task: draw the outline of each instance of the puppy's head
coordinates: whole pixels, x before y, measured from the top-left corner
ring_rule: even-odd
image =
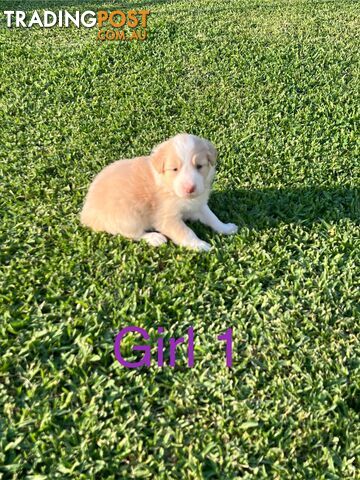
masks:
[[[214,146],[207,140],[193,135],[185,134],[180,134],[157,146],[153,151],[150,158],[151,162],[157,173],[161,182],[171,191],[180,198],[196,198],[209,188],[215,172],[215,165],[217,156],[217,152]]]

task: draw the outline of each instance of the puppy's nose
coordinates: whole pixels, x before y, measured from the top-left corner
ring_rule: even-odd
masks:
[[[196,188],[194,184],[188,184],[184,186],[184,189],[185,193],[189,194],[194,193]]]

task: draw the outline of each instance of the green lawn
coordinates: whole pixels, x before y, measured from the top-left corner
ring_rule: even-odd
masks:
[[[360,249],[360,148],[359,135],[360,73],[359,60],[360,2],[348,0],[218,0],[127,2],[126,9],[150,6],[148,38],[145,42],[96,42],[96,28],[6,29],[4,9],[39,10],[118,8],[119,4],[91,4],[79,1],[0,1],[0,264],[0,478],[7,479],[311,479],[360,479],[360,346],[359,335]],[[215,247],[212,252],[199,254],[168,244],[156,249],[105,234],[96,234],[81,227],[78,215],[91,178],[105,165],[117,159],[147,154],[155,144],[183,130],[209,138],[219,150],[218,172],[210,205],[223,221],[238,223],[238,235],[224,238],[197,224],[194,229]],[[113,349],[115,335],[128,324],[147,329],[155,345],[158,325],[165,327],[165,338],[184,336],[191,325],[195,332],[195,368],[187,368],[185,348],[179,347],[177,367],[156,367],[127,370],[115,360]],[[232,326],[234,333],[234,368],[225,367],[225,348],[216,337]],[[141,340],[128,336],[124,352],[127,359],[136,359],[130,348]]]

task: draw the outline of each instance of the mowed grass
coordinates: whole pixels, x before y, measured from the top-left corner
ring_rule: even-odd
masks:
[[[147,42],[96,42],[96,29],[6,29],[2,12],[7,9],[96,10],[104,5],[81,2],[0,2],[0,158],[1,162],[0,393],[0,478],[27,479],[360,479],[359,264],[360,233],[359,62],[360,3],[353,1],[218,0],[129,2],[125,8],[148,6],[151,10]],[[195,231],[214,246],[213,252],[199,254],[168,244],[158,249],[81,228],[78,217],[89,182],[102,167],[117,159],[147,154],[155,144],[183,130],[209,138],[219,150],[219,164],[211,206],[223,221],[237,222],[240,231],[234,237],[222,237],[196,224]],[[117,363],[113,351],[114,335],[129,324],[144,328],[151,334],[152,367],[129,370]],[[157,326],[164,326],[166,347],[170,337],[186,336],[191,325],[195,332],[195,368],[187,368],[185,347],[178,347],[177,367],[156,367]],[[224,344],[216,337],[232,326],[234,345],[233,369],[226,368]],[[135,336],[127,338],[123,352],[129,361],[137,358],[130,346],[143,343]]]

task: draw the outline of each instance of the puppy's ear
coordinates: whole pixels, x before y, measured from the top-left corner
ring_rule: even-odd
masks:
[[[209,162],[212,166],[215,166],[218,154],[218,153],[216,149],[213,144],[209,141],[204,139],[207,151],[207,155]]]
[[[165,144],[161,144],[154,148],[150,156],[150,161],[152,165],[159,174],[160,174],[164,173],[165,169],[165,154],[163,146]]]

